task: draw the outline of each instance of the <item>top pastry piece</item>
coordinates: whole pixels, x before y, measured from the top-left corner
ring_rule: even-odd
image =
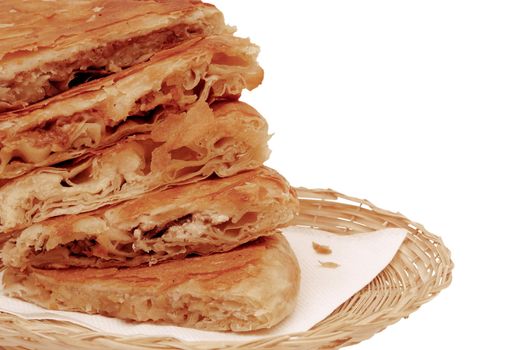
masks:
[[[49,1],[31,0],[27,1],[11,0],[1,0],[0,5],[0,112],[20,108],[55,95],[83,82],[105,76],[146,60],[155,52],[169,48],[194,37],[233,33],[232,28],[225,25],[222,13],[213,6],[196,0],[85,0],[77,1],[59,0]]]

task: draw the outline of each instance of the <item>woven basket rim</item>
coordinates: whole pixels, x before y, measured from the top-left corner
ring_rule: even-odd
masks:
[[[292,225],[315,228],[343,235],[394,227],[405,228],[408,232],[407,237],[392,261],[374,280],[336,309],[326,318],[307,331],[279,336],[269,336],[258,340],[242,342],[192,342],[171,338],[138,336],[126,337],[94,331],[69,322],[44,320],[26,320],[10,314],[0,312],[0,346],[16,346],[32,349],[55,349],[59,346],[75,349],[88,349],[102,346],[108,349],[136,348],[145,349],[170,349],[175,348],[191,350],[210,349],[304,349],[335,348],[354,344],[366,339],[417,310],[422,305],[430,300],[451,284],[453,264],[449,251],[440,238],[426,230],[421,224],[411,221],[401,214],[379,208],[369,201],[345,195],[330,189],[317,189],[297,188],[301,206],[300,213]]]

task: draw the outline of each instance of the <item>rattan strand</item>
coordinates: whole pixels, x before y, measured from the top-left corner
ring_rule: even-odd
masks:
[[[411,221],[402,215],[378,208],[368,201],[346,196],[331,190],[298,189],[301,203],[301,212],[295,221],[295,225],[317,228],[342,235],[369,231],[390,227],[406,228],[409,234],[393,261],[368,285],[334,311],[331,315],[308,331],[243,343],[186,342],[171,338],[120,337],[96,332],[67,322],[27,320],[0,312],[0,346],[9,349],[33,349],[52,350],[61,348],[72,349],[173,349],[195,350],[220,349],[333,349],[361,342],[408,315],[433,298],[450,284],[453,265],[449,251],[443,244],[440,238],[430,233],[421,225]]]

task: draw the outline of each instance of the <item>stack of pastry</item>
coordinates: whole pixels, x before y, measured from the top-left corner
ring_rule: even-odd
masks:
[[[60,0],[52,2],[7,0],[0,3],[0,237],[4,266],[3,282],[5,293],[49,308],[102,314],[135,321],[156,321],[204,329],[246,331],[271,327],[286,317],[294,308],[299,282],[299,268],[292,250],[278,229],[290,223],[299,206],[294,191],[280,174],[262,165],[269,155],[267,123],[255,109],[237,100],[243,90],[258,87],[264,75],[256,60],[258,48],[248,40],[235,37],[216,7],[193,0],[93,0],[78,2]]]

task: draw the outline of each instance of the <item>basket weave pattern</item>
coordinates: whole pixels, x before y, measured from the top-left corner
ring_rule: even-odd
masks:
[[[413,222],[402,215],[378,208],[368,201],[346,196],[331,190],[312,190],[301,188],[297,190],[300,198],[300,214],[295,220],[294,225],[316,228],[342,235],[372,231],[385,228],[396,227],[408,230],[408,235],[394,259],[374,280],[339,307],[328,317],[308,331],[241,343],[186,342],[172,338],[130,337],[120,337],[93,331],[67,322],[36,320],[27,320],[0,312],[0,346],[9,349],[39,349],[52,350],[62,347],[68,349],[182,349],[186,350],[209,349],[331,349],[354,344],[366,339],[408,315],[433,298],[451,283],[452,263],[449,250],[444,246],[440,238],[430,233],[421,225]]]

